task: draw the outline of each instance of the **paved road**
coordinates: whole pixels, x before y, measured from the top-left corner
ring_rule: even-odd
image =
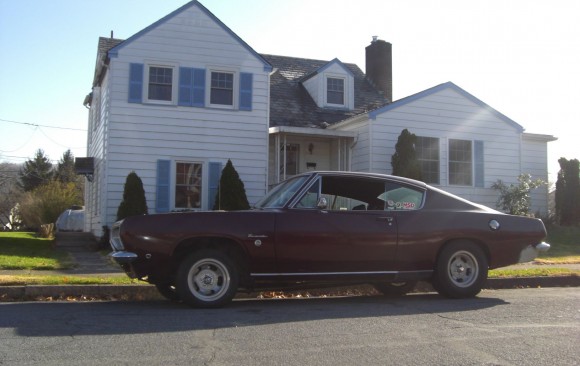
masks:
[[[398,299],[379,297],[361,297],[296,300],[239,300],[222,310],[196,310],[168,302],[48,302],[0,303],[0,365],[75,365],[120,364],[231,365],[520,365],[580,365],[580,290],[576,288],[548,288],[550,289],[485,290],[479,298],[467,300],[447,300],[435,294],[417,294]]]

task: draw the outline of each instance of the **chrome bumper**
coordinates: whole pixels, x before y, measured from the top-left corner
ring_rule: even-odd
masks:
[[[117,251],[115,252],[111,252],[109,255],[115,262],[121,265],[130,263],[134,261],[138,258],[137,254],[131,252],[123,251]]]
[[[521,252],[519,258],[518,263],[523,263],[533,261],[538,256],[540,252],[545,252],[549,250],[550,248],[550,244],[544,242],[534,245],[530,245],[523,250]]]

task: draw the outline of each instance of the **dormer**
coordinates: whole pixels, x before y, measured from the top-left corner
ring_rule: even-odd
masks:
[[[315,102],[321,108],[328,108],[354,110],[354,76],[350,70],[339,60],[335,59],[311,73],[302,78],[301,82]]]

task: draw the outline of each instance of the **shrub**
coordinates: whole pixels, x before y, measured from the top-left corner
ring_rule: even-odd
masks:
[[[546,184],[542,179],[532,180],[530,174],[521,174],[518,178],[518,185],[514,184],[506,185],[503,181],[499,180],[490,187],[501,192],[497,202],[497,207],[505,212],[513,215],[528,216],[530,211],[531,201],[530,194],[531,190]]]
[[[135,172],[131,172],[127,177],[124,187],[123,199],[118,208],[117,215],[117,221],[127,217],[132,216],[148,214],[148,210],[142,181]]]
[[[222,171],[218,191],[213,209],[216,210],[226,210],[230,211],[235,210],[245,210],[250,208],[246,194],[244,184],[240,178],[230,159],[227,163]]]
[[[398,176],[421,180],[422,178],[421,169],[416,156],[415,144],[417,138],[415,134],[411,133],[405,128],[401,133],[395,146],[396,150],[391,158],[392,174]]]

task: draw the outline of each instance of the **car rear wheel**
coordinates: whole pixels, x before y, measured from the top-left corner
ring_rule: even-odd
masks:
[[[486,255],[481,248],[472,242],[463,241],[459,241],[450,244],[443,248],[439,255],[436,265],[433,281],[434,288],[442,295],[452,298],[466,298],[475,296],[480,292],[487,278],[488,268],[488,263]]]
[[[377,283],[373,284],[376,290],[387,296],[402,296],[412,291],[416,285],[416,281],[409,281],[405,282],[385,282]]]
[[[233,298],[237,290],[239,278],[234,262],[224,253],[216,250],[202,250],[193,253],[183,261],[178,270],[177,279],[177,291],[181,299],[190,306],[207,308],[223,306]]]

